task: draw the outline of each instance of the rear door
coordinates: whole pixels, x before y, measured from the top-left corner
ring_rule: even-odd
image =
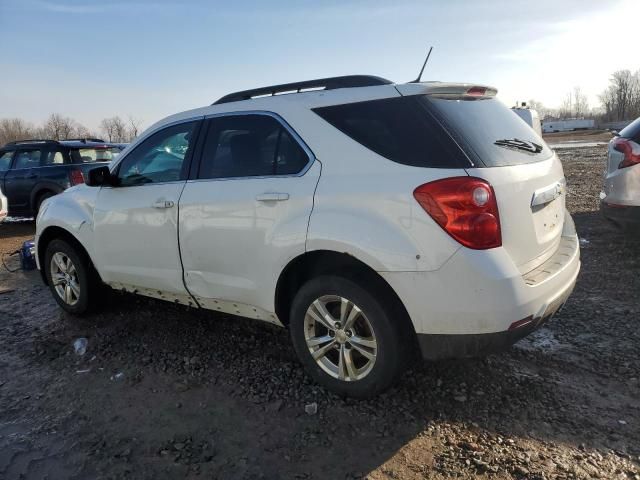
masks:
[[[167,127],[150,136],[122,159],[114,172],[119,180],[119,185],[114,187],[102,187],[97,198],[94,212],[95,264],[104,281],[114,287],[135,290],[139,293],[188,304],[190,299],[184,287],[177,232],[179,199],[185,184],[200,122],[196,120]]]
[[[313,155],[284,121],[274,115],[253,113],[215,117],[208,120],[199,169],[194,179],[188,181],[180,201],[180,246],[187,288],[202,306],[256,318],[272,320],[274,292],[277,277],[289,260],[304,252],[307,228],[313,202],[314,191],[320,174],[320,162],[313,163]]]
[[[14,214],[27,215],[31,213],[31,194],[38,178],[38,171],[40,167],[41,159],[43,151],[41,147],[24,147],[16,150],[13,161],[13,167],[5,174],[5,194],[9,200],[9,206]]]
[[[551,256],[558,247],[564,224],[566,187],[562,166],[556,155],[537,134],[494,97],[464,98],[440,98],[428,95],[421,98],[426,108],[440,119],[445,127],[468,154],[475,166],[467,169],[469,175],[485,179],[492,185],[496,193],[499,210],[503,245],[523,274],[532,270]]]

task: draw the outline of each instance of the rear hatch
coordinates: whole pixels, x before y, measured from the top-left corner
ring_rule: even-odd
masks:
[[[431,114],[435,116],[467,155],[473,166],[466,169],[469,175],[486,180],[493,186],[497,199],[502,235],[502,244],[523,274],[534,269],[554,254],[560,242],[564,224],[566,187],[562,166],[556,155],[535,132],[495,97],[495,90],[471,87],[468,94],[456,95],[443,89],[416,97]],[[399,86],[400,93],[407,94],[412,90],[404,91]]]

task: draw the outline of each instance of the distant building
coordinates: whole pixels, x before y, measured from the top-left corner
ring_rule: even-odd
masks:
[[[587,130],[595,128],[595,120],[591,119],[566,119],[564,120],[546,120],[542,122],[542,130],[544,133],[561,132],[580,130]]]

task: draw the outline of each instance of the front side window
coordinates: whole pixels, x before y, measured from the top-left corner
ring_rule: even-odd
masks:
[[[35,168],[40,166],[41,154],[41,150],[19,150],[16,154],[14,169],[18,169]]]
[[[218,117],[210,120],[202,155],[199,179],[284,175],[298,174],[307,165],[309,158],[305,151],[280,122],[271,116],[254,114]]]
[[[7,151],[5,152],[1,152],[0,155],[0,172],[8,170],[10,166],[12,155],[13,157],[13,151]]]
[[[119,182],[121,186],[131,186],[144,184],[176,181],[184,178],[184,163],[195,141],[194,134],[197,122],[190,122],[168,127],[152,135],[139,145],[129,154],[123,160],[119,166],[118,173]]]

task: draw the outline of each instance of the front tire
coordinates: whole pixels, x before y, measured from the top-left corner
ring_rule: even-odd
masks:
[[[44,267],[47,280],[53,296],[62,309],[76,315],[83,315],[90,310],[97,287],[97,283],[89,260],[84,253],[79,251],[64,240],[56,239],[47,244]]]
[[[317,383],[342,396],[366,398],[376,395],[389,387],[400,375],[406,362],[400,340],[402,336],[399,330],[401,322],[393,322],[384,302],[384,296],[380,299],[352,281],[338,276],[320,276],[307,282],[297,293],[291,306],[290,329],[293,344],[298,356],[308,373]]]

